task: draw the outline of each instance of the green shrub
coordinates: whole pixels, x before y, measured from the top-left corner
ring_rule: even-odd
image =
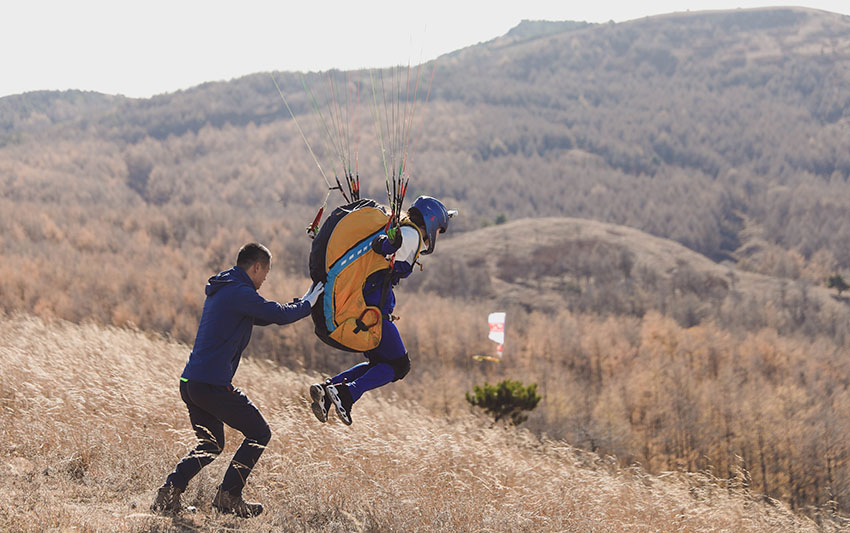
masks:
[[[846,290],[850,287],[845,281],[842,276],[836,274],[827,278],[827,288],[835,288],[838,292],[839,296],[841,296],[841,293]]]
[[[486,382],[483,386],[474,385],[473,394],[466,393],[466,399],[471,405],[480,407],[493,417],[494,421],[507,420],[516,426],[524,422],[528,416],[525,412],[533,410],[542,399],[537,393],[537,383],[526,386],[521,381],[505,380],[496,385],[492,385]]]

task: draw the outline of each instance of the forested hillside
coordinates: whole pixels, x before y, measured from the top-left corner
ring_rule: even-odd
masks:
[[[779,249],[796,261],[818,260],[834,268],[850,269],[850,230],[845,188],[850,169],[847,84],[850,73],[850,21],[848,17],[811,10],[789,8],[679,14],[605,25],[524,23],[506,36],[439,59],[413,167],[420,189],[455,200],[467,212],[466,227],[477,227],[501,214],[511,218],[535,216],[576,216],[627,225],[670,238],[717,260],[746,252],[751,269],[770,272]],[[0,99],[0,134],[5,145],[35,142],[42,148],[84,132],[122,160],[118,176],[145,200],[158,203],[185,202],[185,194],[210,189],[206,172],[251,179],[243,173],[258,173],[269,194],[285,188],[287,202],[315,205],[317,172],[266,73],[224,83],[214,83],[141,101],[82,94],[35,94]],[[311,106],[297,75],[278,72],[279,82],[303,121]],[[183,172],[158,147],[178,141],[192,152],[183,154]],[[377,150],[364,137],[364,167],[378,175]],[[321,93],[326,73],[307,74],[307,85]],[[249,131],[276,124],[260,147]],[[270,167],[260,168],[247,154],[260,151]],[[364,131],[370,133],[367,95],[362,108]],[[211,149],[233,160],[225,164],[208,156]],[[361,94],[369,95],[369,77],[364,75]]]
[[[431,193],[461,211],[431,257],[400,289],[401,329],[416,365],[399,393],[447,416],[466,407],[462,395],[478,382],[506,377],[540,382],[545,399],[527,424],[533,429],[653,470],[710,470],[721,479],[743,478],[752,490],[788,501],[795,510],[850,510],[850,418],[845,407],[850,378],[847,298],[822,286],[831,273],[850,277],[850,70],[850,17],[796,7],[669,15],[616,24],[524,22],[504,36],[442,57],[417,71],[419,116],[408,170],[412,176],[408,198]],[[262,293],[286,301],[307,289],[308,226],[328,189],[274,85],[278,82],[327,173],[328,151],[312,104],[329,105],[328,79],[359,92],[360,110],[353,116],[364,195],[384,199],[384,174],[369,105],[377,85],[407,71],[405,67],[370,73],[322,72],[300,73],[261,73],[142,100],[85,92],[37,92],[0,99],[0,311],[138,328],[192,343],[208,276],[231,265],[238,247],[251,239],[266,243],[276,257]],[[285,328],[257,328],[250,351],[297,369],[332,373],[353,359],[318,342],[304,322]],[[509,343],[503,365],[484,367],[469,356],[491,348],[482,318],[497,305],[509,309]]]
[[[485,379],[500,375],[515,376],[538,384],[544,400],[527,425],[597,452],[617,456],[624,465],[636,463],[657,472],[670,470],[709,471],[727,481],[743,474],[752,488],[791,503],[795,509],[811,512],[816,501],[834,501],[845,510],[850,488],[846,459],[850,414],[846,409],[850,370],[847,346],[850,323],[849,302],[824,288],[748,272],[714,262],[674,242],[649,236],[631,228],[582,219],[525,219],[470,232],[440,243],[440,259],[426,263],[424,272],[408,282],[422,294],[441,295],[452,309],[433,312],[439,300],[419,296],[400,312],[406,338],[416,339],[410,353],[427,354],[426,368],[438,364],[431,381],[441,392],[433,408],[448,412],[451,397]],[[486,311],[507,310],[506,339],[502,361],[493,368],[470,362],[469,353],[493,354],[493,344],[486,340]],[[459,368],[463,377],[441,378]],[[471,286],[484,295],[484,302],[473,296]],[[558,227],[558,232],[538,231],[542,227]]]
[[[783,335],[826,336],[841,347],[850,343],[850,306],[836,291],[805,282],[747,272],[729,263],[719,264],[672,241],[651,236],[632,228],[580,219],[558,218],[537,218],[519,220],[466,233],[440,242],[440,260],[429,262],[422,275],[411,278],[407,284],[414,289],[447,297],[484,299],[496,306],[513,306],[551,313],[566,309],[580,314],[642,316],[651,310],[670,316],[685,328],[712,321],[730,332],[743,333],[771,327]]]

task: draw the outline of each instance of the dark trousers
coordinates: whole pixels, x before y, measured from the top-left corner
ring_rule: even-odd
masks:
[[[238,388],[181,380],[180,387],[181,396],[188,409],[191,424],[198,439],[198,445],[186,455],[168,477],[166,482],[184,490],[192,478],[205,466],[214,460],[222,452],[225,442],[224,423],[241,432],[245,438],[235,454],[225,474],[221,488],[235,495],[241,494],[247,478],[271,438],[271,432],[268,424],[255,405]]]

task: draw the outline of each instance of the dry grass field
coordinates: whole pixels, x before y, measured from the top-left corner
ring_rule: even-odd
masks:
[[[837,531],[791,513],[784,504],[750,497],[745,491],[724,489],[698,474],[647,475],[635,469],[621,470],[614,461],[578,451],[563,442],[542,440],[522,430],[492,427],[484,420],[467,414],[450,422],[428,415],[422,407],[395,399],[392,386],[363,398],[354,411],[354,425],[348,428],[334,419],[324,426],[313,418],[304,392],[314,378],[255,359],[243,361],[236,380],[266,415],[273,432],[272,442],[248,483],[245,496],[265,502],[266,513],[249,521],[212,513],[209,503],[228,459],[241,439],[230,431],[225,453],[191,483],[184,500],[200,509],[197,513],[167,518],[147,511],[156,488],[194,441],[178,392],[177,379],[189,350],[186,346],[130,330],[0,314],[0,462],[6,479],[0,495],[0,531],[112,532],[233,531],[501,531],[650,532],[663,531]]]

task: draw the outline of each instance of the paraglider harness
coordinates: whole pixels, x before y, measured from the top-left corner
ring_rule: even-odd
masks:
[[[382,328],[382,319],[392,319],[382,313],[392,284],[392,263],[387,261],[386,257],[372,251],[371,243],[380,235],[386,235],[391,216],[375,200],[361,199],[335,209],[323,224],[313,240],[309,261],[310,276],[314,282],[321,281],[326,285],[321,305],[314,305],[311,312],[316,335],[328,345],[345,351],[364,352],[376,348],[381,340]],[[379,305],[375,307],[366,303],[363,291],[369,277],[382,270],[388,270],[383,283]],[[408,220],[402,219],[399,225],[418,228]]]
[[[339,88],[337,77],[328,72],[329,104],[324,112],[302,75],[302,84],[312,103],[314,118],[325,133],[332,177],[324,170],[275,77],[271,76],[278,93],[327,187],[327,196],[306,232],[313,240],[309,262],[311,279],[315,282],[322,281],[325,285],[322,303],[311,306],[316,335],[328,344],[341,350],[363,352],[376,348],[381,340],[384,307],[394,279],[393,259],[371,251],[372,240],[383,234],[392,239],[406,224],[417,229],[419,242],[413,263],[418,258],[424,237],[421,229],[401,215],[410,176],[407,170],[416,131],[415,122],[421,75],[421,63],[416,69],[389,69],[390,83],[384,84],[384,71],[377,80],[369,73],[373,107],[372,112],[384,173],[388,205],[387,211],[373,200],[361,199],[358,151],[357,107],[360,100],[360,83],[348,77]],[[388,270],[378,307],[366,305],[364,289],[372,274]],[[330,193],[338,189],[347,204],[335,210],[318,230]],[[436,65],[434,61],[426,98],[429,99]],[[401,91],[404,73],[408,91]]]

